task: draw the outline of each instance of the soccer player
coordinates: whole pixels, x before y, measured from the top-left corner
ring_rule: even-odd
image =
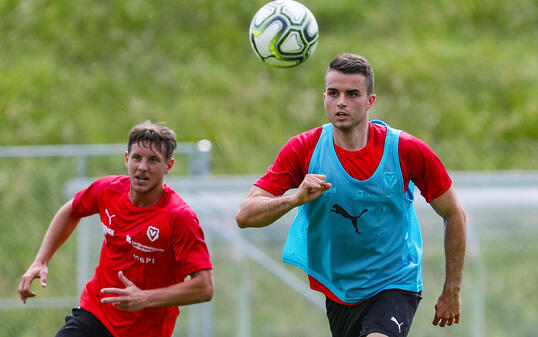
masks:
[[[37,294],[29,288],[33,280],[38,277],[42,286],[46,286],[48,271],[47,266],[56,250],[66,241],[82,217],[99,213],[104,235],[99,264],[92,279],[87,283],[80,299],[80,306],[73,309],[73,316],[67,316],[65,324],[55,336],[168,336],[172,334],[179,311],[178,306],[208,301],[213,297],[213,281],[212,266],[202,230],[196,215],[187,203],[168,186],[163,184],[163,177],[172,169],[174,162],[172,155],[176,145],[176,133],[163,125],[147,121],[133,127],[130,133],[125,158],[128,176],[105,176],[79,192],[59,209],[49,227],[34,261],[22,277],[18,290],[23,302]]]
[[[442,218],[445,226],[446,273],[444,287],[435,307],[433,324],[443,327],[460,321],[460,295],[465,249],[465,214],[458,200],[450,178],[440,160],[424,142],[404,132],[394,129],[383,122],[369,120],[369,112],[375,102],[373,70],[365,57],[346,53],[338,56],[331,62],[325,77],[324,105],[329,123],[292,137],[281,150],[273,164],[254,185],[236,214],[237,225],[242,228],[267,226],[295,207],[300,207],[291,226],[282,254],[283,261],[301,267],[308,275],[311,288],[326,295],[326,306],[329,325],[333,336],[407,336],[421,296],[422,284],[421,268],[423,249],[419,225],[413,206],[413,189],[416,184],[425,199]],[[293,193],[283,194],[292,188],[298,188]]]

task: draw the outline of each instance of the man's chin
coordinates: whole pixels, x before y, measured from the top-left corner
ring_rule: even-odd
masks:
[[[351,122],[347,121],[333,121],[332,123],[334,127],[342,131],[347,131],[351,129],[352,129],[353,126]]]
[[[131,184],[131,190],[136,193],[139,194],[143,194],[148,193],[151,189],[151,187],[149,185]]]

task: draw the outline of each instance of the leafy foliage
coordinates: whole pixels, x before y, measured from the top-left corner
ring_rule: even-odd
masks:
[[[87,1],[4,1],[0,2],[1,23],[0,86],[0,143],[10,145],[20,144],[101,143],[124,142],[130,126],[145,120],[166,121],[184,141],[207,138],[215,144],[213,172],[224,173],[262,172],[269,165],[277,151],[290,136],[325,122],[321,96],[324,72],[330,60],[340,52],[348,51],[365,55],[374,66],[378,99],[371,116],[423,138],[438,152],[449,169],[481,169],[538,168],[538,97],[538,64],[536,44],[538,33],[535,22],[538,10],[533,0],[509,1],[505,0],[481,1],[445,0],[428,3],[421,1],[304,1],[319,21],[320,42],[316,51],[306,63],[293,69],[273,69],[260,62],[251,51],[248,41],[248,27],[251,17],[265,1],[160,1],[120,0],[101,2]],[[515,160],[501,161],[483,160],[491,157],[499,158],[519,152]],[[455,154],[453,143],[466,149]]]

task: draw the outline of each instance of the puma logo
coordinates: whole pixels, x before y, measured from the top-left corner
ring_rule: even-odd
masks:
[[[109,211],[107,210],[109,209],[105,209],[105,212],[108,218],[109,222],[108,224],[111,225],[112,219],[112,218],[116,216],[117,215],[110,215]]]
[[[403,323],[399,323],[395,317],[391,317],[391,321],[395,323],[398,327],[399,331],[400,334],[401,332],[401,325],[405,324],[402,322]]]
[[[333,204],[333,209],[331,209],[331,212],[335,212],[335,213],[339,214],[345,218],[351,220],[357,234],[360,234],[358,227],[358,219],[369,210],[365,209],[357,216],[353,216],[348,213],[343,207],[337,204]]]

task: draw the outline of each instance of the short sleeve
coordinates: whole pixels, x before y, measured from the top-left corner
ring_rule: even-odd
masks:
[[[173,222],[172,233],[172,248],[174,255],[174,259],[180,267],[180,273],[183,278],[196,271],[207,269],[212,269],[209,253],[202,228],[195,213],[188,207],[184,207],[176,216]]]
[[[428,203],[441,195],[451,187],[452,181],[439,157],[434,152],[425,142],[409,134],[402,132],[400,136],[399,147],[400,160],[402,165],[402,174],[414,182],[419,189],[422,195]]]
[[[103,177],[94,182],[86,188],[78,192],[73,199],[71,215],[78,217],[84,217],[92,215],[98,213],[98,203],[99,197],[105,188],[109,183],[111,177]]]
[[[293,137],[283,146],[273,164],[269,167],[267,171],[255,184],[257,186],[277,196],[284,194],[287,190],[298,187],[307,173],[311,157],[322,131],[322,127],[318,127]]]

